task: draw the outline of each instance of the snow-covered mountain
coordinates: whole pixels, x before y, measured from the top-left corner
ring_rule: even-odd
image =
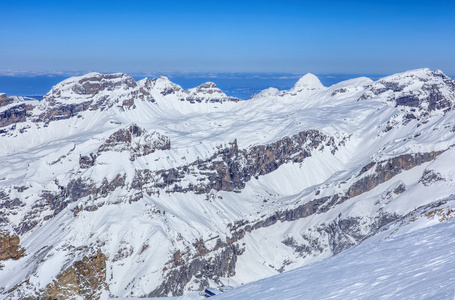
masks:
[[[418,220],[422,224],[444,223],[455,216],[454,176],[455,142],[455,82],[440,71],[420,69],[389,76],[374,82],[367,78],[353,79],[325,88],[313,74],[306,74],[289,90],[266,89],[246,102],[226,95],[211,82],[186,91],[165,77],[136,81],[123,74],[106,75],[95,73],[70,78],[54,86],[42,101],[0,95],[0,298],[91,298],[161,296],[179,295],[211,285],[240,285],[321,261],[361,243],[373,244],[386,232],[392,238]]]

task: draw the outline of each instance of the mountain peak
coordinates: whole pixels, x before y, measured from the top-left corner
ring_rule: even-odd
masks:
[[[197,88],[204,89],[213,89],[217,88],[216,84],[213,82],[206,82],[204,83],[197,87]]]
[[[0,299],[57,298],[155,297],[177,295],[228,282],[238,285],[292,269],[322,260],[345,251],[370,250],[387,237],[389,241],[414,230],[409,250],[415,248],[415,229],[445,221],[450,227],[437,225],[441,232],[455,229],[455,180],[455,82],[438,71],[416,70],[372,82],[364,78],[350,80],[325,88],[313,74],[303,76],[292,90],[267,89],[261,92],[258,99],[243,101],[226,95],[211,82],[185,91],[165,77],[137,82],[125,75],[92,73],[70,79],[58,85],[40,102],[0,94],[0,281]],[[431,282],[435,292],[426,294],[438,299],[442,285],[449,286],[443,293],[452,292],[450,266],[438,279],[421,268],[421,260],[415,260],[417,280]],[[427,236],[443,264],[454,256],[447,257],[447,247],[439,248],[435,238],[444,241],[453,234]],[[341,254],[348,266],[359,252]],[[386,294],[390,295],[389,285],[378,285]],[[329,296],[349,286],[338,285]],[[409,275],[403,274],[404,285],[409,283]],[[368,298],[378,298],[376,291]]]
[[[296,83],[292,89],[292,90],[296,91],[309,90],[316,90],[320,89],[324,87],[318,78],[318,77],[311,73],[307,73],[307,74],[300,78]]]
[[[175,94],[177,92],[182,92],[183,88],[177,84],[174,83],[170,81],[168,77],[164,76],[159,77],[152,80],[152,86],[157,89],[161,91],[159,92],[164,96],[171,94]]]
[[[373,84],[369,90],[362,95],[361,100],[373,98],[379,96],[383,96],[390,102],[394,102],[396,106],[411,107],[414,109],[418,108],[424,111],[443,110],[448,111],[454,106],[455,102],[454,91],[455,93],[455,81],[448,77],[440,70],[432,71],[427,68],[423,68],[404,72],[388,76],[380,79]]]
[[[94,72],[79,76],[71,77],[54,86],[49,93],[44,96],[47,97],[58,97],[64,94],[68,96],[76,94],[76,95],[92,97],[94,95],[105,90],[110,91],[117,89],[126,89],[135,87],[137,85],[134,79],[122,73],[104,74]]]

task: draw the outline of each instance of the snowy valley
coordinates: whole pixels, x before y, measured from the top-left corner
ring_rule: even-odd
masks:
[[[0,299],[103,299],[121,297],[157,297],[195,295],[209,286],[238,286],[218,299],[296,299],[406,297],[412,298],[453,297],[455,276],[449,265],[454,258],[455,176],[455,81],[439,71],[418,69],[378,79],[357,78],[326,87],[312,74],[305,75],[289,90],[267,89],[245,101],[227,95],[210,82],[186,91],[165,77],[137,81],[126,75],[93,73],[67,79],[53,87],[41,101],[0,94]],[[430,266],[433,252],[442,275],[421,266]],[[407,270],[401,277],[391,275],[393,268]],[[399,289],[401,282],[406,288],[407,295]],[[412,275],[420,285],[413,287]],[[415,251],[415,260],[407,256]]]

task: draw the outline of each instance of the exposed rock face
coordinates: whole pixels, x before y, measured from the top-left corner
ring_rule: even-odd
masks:
[[[3,106],[13,103],[13,99],[9,98],[5,93],[0,93],[0,107]]]
[[[440,71],[431,71],[427,69],[422,69],[386,77],[374,83],[370,89],[361,98],[361,100],[369,99],[378,96],[387,96],[388,101],[394,101],[397,106],[405,106],[413,108],[419,108],[425,111],[442,110],[451,110],[455,102],[454,91],[455,93],[455,82]]]
[[[71,118],[76,116],[81,112],[89,110],[104,110],[115,105],[124,108],[130,108],[134,106],[134,99],[148,100],[152,102],[154,101],[150,94],[143,89],[138,87],[133,78],[120,73],[105,75],[97,73],[91,73],[77,79],[73,78],[64,81],[52,88],[50,92],[44,97],[48,104],[46,111],[40,115],[37,121],[42,121],[47,122]],[[119,94],[110,94],[108,93],[118,89]],[[68,99],[74,99],[68,103]]]
[[[374,174],[366,176],[359,180],[350,187],[348,191],[348,196],[353,197],[359,195],[372,189],[378,185],[390,179],[400,173],[404,170],[408,170],[418,165],[432,160],[444,151],[438,151],[436,152],[422,153],[401,155],[382,162],[377,163],[377,166]],[[366,171],[374,166],[374,163],[368,165],[363,168],[361,173]]]
[[[137,85],[133,78],[120,73],[103,75],[101,74],[93,73],[93,76],[85,77],[78,81],[78,83],[71,88],[76,93],[82,95],[93,95],[103,91],[112,91],[121,87],[125,86],[129,88],[133,88],[137,86]]]
[[[320,150],[327,146],[332,153],[336,152],[339,146],[344,144],[345,140],[336,143],[334,138],[315,130],[301,132],[290,137],[286,137],[272,144],[255,146],[249,149],[239,150],[235,140],[230,147],[224,148],[205,161],[196,161],[188,166],[167,170],[161,170],[154,173],[148,170],[137,171],[133,184],[136,189],[145,188],[148,193],[153,193],[160,188],[165,188],[169,192],[185,192],[192,191],[198,193],[207,193],[211,190],[236,191],[244,188],[246,183],[252,178],[271,173],[284,164],[290,162],[299,163],[311,155],[311,151]],[[201,183],[197,185],[190,184],[186,187],[178,185],[187,174],[195,174]]]
[[[20,241],[19,237],[15,234],[11,234],[8,232],[4,231],[0,231],[0,261],[3,260],[13,259],[16,260],[20,258],[24,255],[25,251],[25,249],[20,246]]]
[[[103,290],[107,290],[106,279],[106,268],[105,257],[103,253],[99,252],[94,256],[86,257],[79,261],[77,261],[71,266],[59,274],[53,282],[47,286],[40,299],[69,299],[79,296],[85,299],[99,299],[100,295]]]
[[[23,103],[11,107],[7,109],[0,112],[0,127],[4,127],[13,124],[25,121],[27,112],[26,105],[27,104]]]
[[[7,225],[8,223],[8,217],[12,214],[17,214],[18,210],[25,205],[20,199],[16,197],[12,198],[7,191],[0,191],[0,225]]]
[[[50,219],[58,214],[70,204],[84,197],[89,196],[95,199],[105,197],[111,192],[120,187],[125,187],[126,175],[124,174],[119,174],[109,182],[106,178],[99,183],[79,177],[70,181],[66,186],[62,186],[55,182],[58,188],[58,191],[54,191],[44,190],[40,195],[40,200],[35,202],[31,209],[19,225],[20,226],[14,228],[20,235],[32,229],[41,221],[43,212],[47,210],[48,214],[44,218],[44,220]],[[82,206],[75,209],[81,211],[79,210],[93,211],[98,209],[98,206]]]
[[[194,258],[182,257],[179,252],[173,257],[177,259],[168,264],[169,270],[164,270],[164,281],[160,286],[148,295],[148,297],[162,297],[170,294],[177,295],[182,295],[186,285],[192,280],[197,285],[197,289],[202,290],[209,285],[209,279],[221,285],[220,278],[234,276],[237,259],[237,256],[242,254],[244,250],[235,244],[223,244],[210,251],[207,250]],[[210,253],[212,255],[206,255]]]
[[[47,122],[61,120],[70,118],[76,116],[80,112],[85,111],[89,109],[92,102],[88,101],[86,102],[74,104],[70,104],[52,105],[50,109],[39,118]]]
[[[400,216],[396,214],[385,214],[380,212],[373,216],[357,217],[340,217],[333,221],[327,224],[322,224],[313,228],[306,228],[301,235],[304,241],[303,243],[299,243],[292,237],[285,238],[282,242],[283,244],[294,249],[296,254],[301,257],[315,256],[321,254],[329,249],[331,253],[335,255],[362,242],[366,238],[374,234],[382,227],[398,219]],[[286,264],[282,266],[281,271],[285,270]]]
[[[134,124],[125,129],[120,129],[109,137],[104,144],[101,145],[98,150],[98,154],[102,152],[111,151],[120,152],[125,151],[129,151],[131,155],[130,159],[134,160],[138,157],[147,155],[159,150],[169,150],[171,147],[170,139],[168,137],[156,132],[149,133]]]
[[[445,180],[440,173],[432,171],[433,170],[426,170],[420,179],[419,182],[426,186],[430,186],[434,184],[439,181],[445,181]]]
[[[149,81],[149,87],[155,88],[155,87],[159,89],[162,96],[163,95],[164,96],[172,94],[177,94],[184,91],[180,86],[176,84],[171,82],[168,78],[164,76],[160,76],[159,78],[154,78],[153,80]]]
[[[241,101],[237,98],[233,97],[229,97],[217,87],[215,83],[211,82],[207,82],[193,89],[189,89],[189,90],[185,92],[189,95],[181,99],[181,101],[187,101],[191,103],[198,103],[205,102],[216,103],[220,103],[228,101],[236,102]]]
[[[96,154],[91,153],[88,155],[80,156],[79,158],[79,162],[80,168],[85,169],[87,169],[93,166],[94,166],[96,158]]]
[[[147,82],[145,86],[159,91],[161,95],[166,96],[171,95],[178,99],[182,101],[193,103],[214,103],[233,102],[237,102],[241,100],[234,97],[228,97],[225,93],[218,89],[214,83],[210,82],[205,83],[195,88],[185,90],[177,84],[173,83],[165,76],[160,77]]]

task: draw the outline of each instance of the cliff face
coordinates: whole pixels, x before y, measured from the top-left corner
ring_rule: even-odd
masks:
[[[73,265],[61,272],[54,281],[47,286],[43,293],[42,299],[68,299],[81,296],[85,299],[99,299],[104,289],[107,290],[106,279],[106,270],[105,257],[100,251],[96,255],[89,257],[84,257],[82,260],[74,262]]]
[[[21,257],[25,255],[25,250],[20,244],[20,239],[16,234],[12,234],[8,232],[4,231],[3,231],[1,232],[0,233],[0,261],[2,260],[6,260],[10,259],[17,260],[21,258]]]
[[[170,296],[202,289],[211,284],[238,285],[295,268],[339,253],[368,239],[389,226],[405,226],[411,214],[434,223],[451,220],[455,207],[453,202],[455,125],[455,82],[440,72],[422,69],[389,76],[374,82],[363,77],[325,88],[314,75],[306,74],[287,92],[269,88],[246,102],[227,96],[211,82],[186,91],[165,77],[136,81],[123,74],[104,75],[95,73],[68,79],[53,87],[41,102],[0,94],[0,257],[2,261],[0,293],[6,297],[21,299],[105,298],[109,295],[121,297]]]
[[[236,140],[219,150],[207,160],[198,160],[193,163],[177,168],[154,171],[144,170],[137,172],[133,182],[133,187],[150,193],[159,193],[160,189],[164,189],[168,192],[194,192],[199,194],[208,193],[212,190],[221,191],[241,191],[251,179],[271,173],[286,163],[302,163],[306,157],[310,157],[313,151],[323,150],[326,146],[333,155],[340,145],[344,145],[346,138],[336,142],[334,138],[326,135],[316,130],[308,130],[289,137],[285,137],[271,144],[254,146],[248,149],[239,149]],[[195,185],[191,183],[185,186],[181,183],[189,176],[194,176],[199,183]]]

